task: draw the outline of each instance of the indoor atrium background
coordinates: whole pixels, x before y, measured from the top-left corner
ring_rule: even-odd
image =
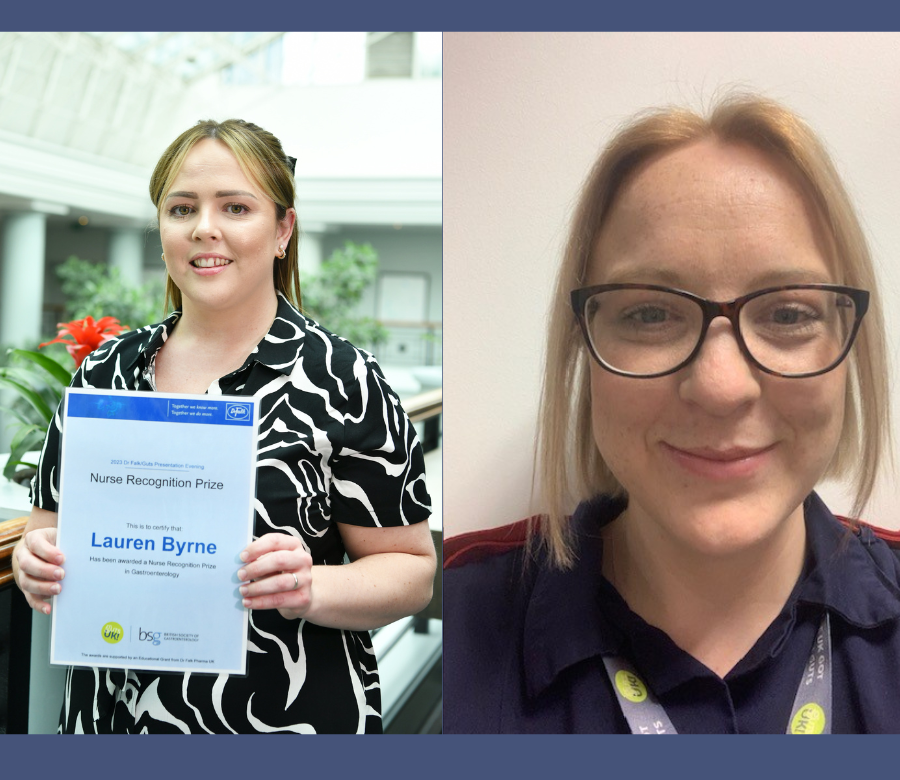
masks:
[[[345,257],[369,243],[379,261],[360,296],[341,314],[361,320],[374,341],[358,345],[373,350],[427,445],[428,486],[436,509],[430,525],[437,541],[441,530],[442,158],[442,46],[440,33],[381,32],[339,33],[24,33],[0,32],[0,367],[10,365],[9,348],[31,349],[56,335],[56,324],[71,312],[72,281],[64,291],[65,264],[73,257],[110,271],[121,297],[163,312],[159,286],[165,274],[155,214],[147,192],[150,173],[160,154],[178,134],[199,120],[236,117],[252,121],[275,134],[296,163],[302,279],[329,282],[329,257]],[[15,586],[2,579],[9,556],[0,560],[0,731],[54,732],[62,695],[62,670],[47,664],[48,619],[26,616],[15,602]],[[440,587],[427,613],[381,629],[374,637],[381,670],[386,731],[439,731],[441,654]],[[0,477],[0,555],[3,549],[2,523],[28,513],[28,489]],[[8,452],[17,420],[10,411],[0,410],[0,453]],[[8,389],[0,393],[0,407],[9,407],[12,397]]]

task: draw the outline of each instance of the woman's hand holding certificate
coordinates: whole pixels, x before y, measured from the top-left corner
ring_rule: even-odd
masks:
[[[285,619],[295,619],[305,617],[312,603],[312,558],[297,538],[285,534],[269,533],[252,542],[241,554],[240,558],[246,565],[238,571],[238,577],[244,584],[239,589],[243,599],[243,605],[251,609],[276,609]]]
[[[53,526],[37,528],[25,534],[21,543],[17,547],[13,556],[14,574],[29,606],[44,614],[49,614],[51,610],[49,598],[61,591],[60,581],[66,576],[61,567],[65,560],[64,556],[56,546],[57,528]],[[46,513],[55,517],[55,513]]]

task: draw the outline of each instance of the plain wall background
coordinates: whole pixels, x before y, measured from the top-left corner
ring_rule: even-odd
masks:
[[[614,130],[641,108],[677,103],[701,110],[721,91],[743,87],[783,102],[802,116],[826,143],[861,216],[880,279],[887,320],[889,352],[896,365],[900,334],[900,150],[900,100],[895,81],[900,69],[900,33],[444,33],[444,238],[445,374],[444,519],[446,536],[517,521],[531,512],[532,447],[549,297],[571,212],[588,169]],[[900,479],[886,464],[863,518],[877,525],[900,529]],[[818,490],[835,513],[848,513],[851,503],[843,484],[827,484]],[[894,397],[892,437],[900,452],[900,405]],[[893,388],[898,366],[891,365]]]

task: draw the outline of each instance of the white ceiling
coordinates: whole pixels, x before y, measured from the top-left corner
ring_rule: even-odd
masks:
[[[242,63],[265,73],[266,58],[252,56],[267,48],[278,49],[277,43],[285,36],[285,32],[94,32],[86,34],[96,39],[105,48],[114,47],[129,57],[136,64],[150,64],[162,77],[171,76],[189,84],[238,63]]]
[[[166,33],[0,32],[0,211],[44,208],[49,203],[60,212],[75,209],[100,225],[101,220],[139,226],[154,217],[147,193],[148,172],[169,140],[196,119],[228,112],[238,115],[252,113],[254,120],[276,133],[290,149],[305,151],[297,178],[309,220],[363,224],[441,224],[440,41],[424,52],[425,67],[414,73],[423,53],[410,33],[357,33],[354,44],[364,50],[364,73],[357,68],[357,83],[336,83],[324,68],[349,41],[335,41],[336,33]],[[298,50],[313,58],[307,67],[293,66]],[[390,72],[389,77],[373,78],[372,65]],[[414,48],[414,61],[403,64]]]
[[[146,166],[148,148],[158,155],[157,140],[171,135],[170,120],[192,94],[208,86],[213,91],[229,84],[236,89],[252,86],[271,92],[296,83],[323,84],[346,83],[349,61],[357,62],[350,79],[376,76],[440,78],[440,38],[426,33],[157,32],[0,32],[0,131],[134,165]],[[409,60],[404,71],[403,56]]]

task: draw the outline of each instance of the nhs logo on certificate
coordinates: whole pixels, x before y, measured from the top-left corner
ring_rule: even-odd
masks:
[[[252,405],[245,403],[241,403],[225,402],[225,416],[227,420],[234,421],[242,421],[250,419],[252,411]]]

